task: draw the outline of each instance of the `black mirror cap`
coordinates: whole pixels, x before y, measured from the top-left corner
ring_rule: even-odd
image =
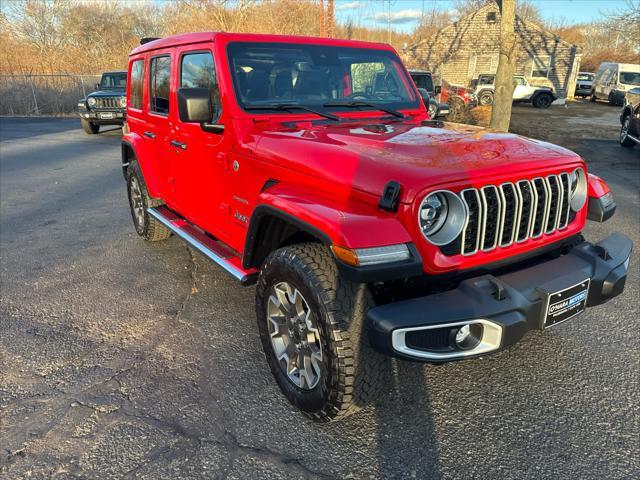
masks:
[[[100,83],[96,83],[95,85],[95,89],[98,90],[100,90]]]
[[[442,87],[440,86],[435,86],[434,88],[434,92],[436,95],[441,93],[442,89]]]
[[[191,123],[210,123],[213,118],[213,108],[210,90],[205,88],[180,88],[177,93],[178,103],[179,117],[182,122]]]

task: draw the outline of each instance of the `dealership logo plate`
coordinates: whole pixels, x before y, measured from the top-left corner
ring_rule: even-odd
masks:
[[[590,279],[587,279],[567,289],[550,294],[548,298],[545,321],[545,327],[549,327],[570,319],[583,312],[586,308]]]

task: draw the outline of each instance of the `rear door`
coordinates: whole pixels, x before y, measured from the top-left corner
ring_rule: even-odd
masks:
[[[197,123],[182,122],[176,109],[171,137],[172,147],[174,154],[174,164],[177,208],[188,219],[219,238],[224,239],[228,236],[229,206],[223,202],[225,189],[224,178],[230,142],[228,134],[207,132]],[[177,104],[177,90],[181,88],[205,88],[209,89],[214,109],[219,116],[221,112],[221,103],[216,74],[216,68],[213,52],[208,43],[206,47],[198,46],[179,47],[176,51],[175,73],[176,89],[174,95]],[[219,117],[213,123],[220,123]]]
[[[146,125],[143,132],[146,141],[153,146],[154,158],[159,171],[165,172],[161,184],[163,199],[170,207],[175,207],[175,180],[173,162],[174,152],[170,145],[171,115],[177,108],[170,92],[173,90],[172,83],[172,61],[174,54],[174,49],[162,49],[149,56],[148,83],[148,102],[147,107],[148,111]]]

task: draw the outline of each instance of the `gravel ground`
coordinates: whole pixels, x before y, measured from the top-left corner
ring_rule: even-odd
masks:
[[[533,332],[516,346],[487,358],[435,366],[392,361],[394,383],[374,404],[339,424],[316,425],[292,408],[277,389],[262,354],[254,319],[253,288],[243,288],[176,238],[150,245],[138,239],[132,228],[119,161],[119,132],[115,130],[90,137],[81,132],[77,119],[1,119],[0,168],[0,268],[2,287],[0,302],[0,478],[214,478],[241,479],[262,478],[601,479],[640,479],[639,408],[640,336],[638,332],[639,255],[634,253],[625,295],[549,332]],[[618,203],[618,212],[607,224],[589,224],[585,235],[598,240],[614,230],[624,231],[639,246],[640,148],[625,151],[616,144],[618,110],[607,105],[575,104],[543,111],[527,107],[514,108],[514,130],[567,145],[585,156],[591,170],[609,181]]]

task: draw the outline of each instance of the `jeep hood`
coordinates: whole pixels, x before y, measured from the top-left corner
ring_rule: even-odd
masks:
[[[511,179],[521,178],[530,172],[576,164],[581,161],[578,155],[561,147],[511,134],[496,133],[476,127],[435,121],[427,122],[356,123],[344,122],[340,124],[313,123],[269,123],[256,130],[256,154],[262,159],[299,172],[380,196],[384,187],[392,179],[402,184],[401,202],[411,202],[417,193],[429,187],[457,182],[472,183],[507,173]]]
[[[124,89],[106,89],[104,90],[100,90],[92,92],[87,95],[87,99],[89,97],[105,97],[122,96],[126,95],[126,90]]]

